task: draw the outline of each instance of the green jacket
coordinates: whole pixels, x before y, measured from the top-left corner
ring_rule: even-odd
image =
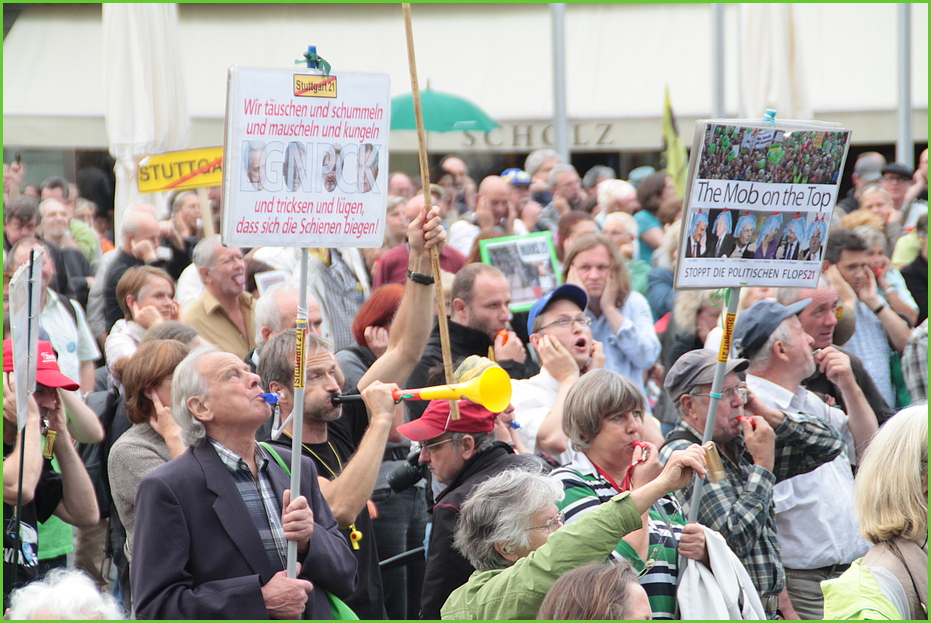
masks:
[[[862,558],[853,562],[848,570],[836,579],[822,581],[821,586],[824,597],[824,620],[903,620],[901,613],[883,593],[878,582],[868,567],[862,566]]]
[[[535,619],[540,605],[550,587],[563,573],[590,562],[606,561],[623,536],[642,527],[642,520],[627,492],[614,497],[608,502],[582,515],[574,522],[559,529],[550,535],[546,543],[510,567],[472,573],[467,583],[454,591],[441,610],[443,620],[494,620]]]
[[[69,224],[69,228],[72,238],[90,263],[96,268],[96,263],[101,256],[101,249],[99,240],[97,235],[92,228],[82,221],[78,219],[72,219]]]

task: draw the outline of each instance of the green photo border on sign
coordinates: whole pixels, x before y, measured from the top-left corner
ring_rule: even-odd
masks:
[[[481,261],[502,271],[508,279],[511,289],[512,300],[510,306],[512,312],[529,310],[538,299],[561,283],[561,277],[552,233],[548,231],[481,240],[479,244]],[[528,263],[527,258],[533,258]]]

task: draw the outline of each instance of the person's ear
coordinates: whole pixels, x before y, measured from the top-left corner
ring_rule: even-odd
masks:
[[[785,343],[780,340],[776,340],[773,346],[774,350],[774,356],[778,359],[782,361],[788,361],[788,350]]]
[[[518,560],[519,556],[515,553],[514,548],[509,546],[505,546],[499,542],[495,542],[494,545],[495,550],[504,558],[512,563]]]
[[[293,409],[293,391],[292,389],[277,381],[270,381],[268,387],[270,393],[280,393],[279,406],[284,410],[289,410]]]
[[[537,348],[540,340],[542,336],[536,333],[534,333],[529,336],[529,340],[531,344],[534,348]]]
[[[273,331],[270,327],[263,325],[260,329],[260,334],[264,343],[266,343],[270,338]]]
[[[212,421],[213,417],[211,412],[204,402],[203,398],[198,396],[192,396],[187,399],[186,403],[187,407],[197,420],[204,422]]]
[[[208,283],[208,279],[210,272],[210,268],[198,268],[197,271],[203,283],[206,284]]]
[[[461,454],[462,458],[466,460],[470,459],[474,455],[475,447],[475,438],[471,435],[465,435],[462,439],[461,443],[458,448],[458,450]]]
[[[463,313],[467,308],[466,302],[459,298],[454,298],[452,301],[453,312],[459,314]]]

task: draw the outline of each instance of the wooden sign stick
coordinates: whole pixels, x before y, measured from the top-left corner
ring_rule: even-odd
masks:
[[[424,203],[428,210],[433,204],[430,185],[426,140],[414,49],[410,7],[410,3],[403,3],[402,8],[405,24],[406,38],[412,94],[417,130],[419,161],[421,174]],[[435,287],[437,311],[446,384],[453,384],[453,373],[445,301],[443,290],[438,248],[434,246],[431,250],[431,258]],[[452,420],[458,420],[460,416],[456,401],[450,401],[450,416]]]

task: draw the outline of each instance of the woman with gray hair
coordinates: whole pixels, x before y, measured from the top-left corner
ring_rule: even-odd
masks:
[[[570,464],[552,472],[551,477],[562,484],[566,496],[558,503],[568,525],[583,519],[622,492],[638,490],[652,483],[662,470],[656,446],[643,440],[643,423],[645,400],[639,389],[627,378],[607,370],[594,370],[580,378],[570,390],[566,398],[563,415],[563,429],[577,452]],[[648,595],[654,619],[674,619],[676,610],[676,579],[679,572],[677,555],[709,563],[703,528],[697,524],[687,524],[675,500],[664,496],[642,512],[640,529],[617,540],[610,554],[613,559],[629,561],[637,572],[641,583]]]
[[[902,410],[885,423],[875,435],[861,460],[854,486],[854,503],[861,534],[875,545],[864,557],[853,562],[848,570],[839,578],[822,582],[825,619],[927,619],[928,515],[928,481],[927,470],[928,448],[928,404],[922,403]]]
[[[684,450],[673,454],[658,476],[641,488],[619,494],[570,525],[562,527],[562,515],[555,506],[564,496],[558,484],[542,474],[519,470],[509,470],[487,480],[474,490],[462,507],[460,522],[455,535],[455,545],[476,569],[467,583],[454,591],[441,609],[442,619],[534,619],[548,590],[563,573],[587,563],[605,560],[623,536],[641,527],[640,514],[646,512],[657,499],[688,484],[694,472],[705,477],[705,450],[695,444]]]

